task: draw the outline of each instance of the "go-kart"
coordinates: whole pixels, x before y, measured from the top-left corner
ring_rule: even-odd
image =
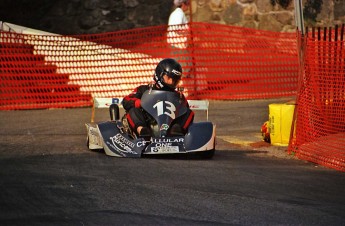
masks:
[[[141,157],[145,155],[180,154],[186,154],[193,153],[205,158],[212,158],[215,152],[215,130],[216,126],[210,122],[194,122],[190,124],[186,133],[176,136],[169,136],[168,131],[174,120],[187,112],[188,103],[185,99],[183,100],[178,92],[170,92],[158,90],[148,90],[143,95],[141,99],[141,106],[143,110],[147,115],[148,120],[151,127],[152,136],[147,139],[138,136],[130,129],[125,114],[120,120],[119,108],[119,104],[114,103],[109,106],[110,114],[110,121],[94,123],[86,123],[87,135],[87,145],[90,150],[104,150],[106,155],[120,157]]]

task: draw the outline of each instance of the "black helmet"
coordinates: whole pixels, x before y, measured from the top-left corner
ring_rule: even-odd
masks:
[[[161,61],[160,61],[155,70],[154,79],[159,88],[163,89],[174,90],[178,84],[181,79],[182,75],[182,68],[180,64],[176,61],[174,59],[168,58]],[[166,84],[163,78],[164,75],[166,75],[173,79],[173,84]]]

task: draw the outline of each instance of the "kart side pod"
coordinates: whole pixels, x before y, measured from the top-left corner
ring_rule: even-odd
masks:
[[[186,135],[185,136],[185,148],[187,152],[195,152],[202,151],[215,150],[215,131],[216,127],[213,123],[209,122],[199,122],[191,124]]]

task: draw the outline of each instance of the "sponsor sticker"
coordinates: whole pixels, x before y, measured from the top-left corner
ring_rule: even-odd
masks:
[[[100,137],[99,136],[97,129],[98,128],[90,127],[89,130],[89,142],[90,144],[94,144],[100,146],[102,145],[102,141]]]
[[[151,152],[158,153],[179,153],[179,147],[177,146],[158,146],[156,147],[151,147]]]
[[[166,138],[153,138],[152,141],[154,143],[174,143],[172,142],[179,143],[183,143],[184,141],[184,137],[170,137]]]
[[[136,153],[131,149],[133,149],[135,145],[134,143],[130,141],[125,137],[120,134],[116,134],[115,136],[111,137],[110,138],[111,142],[112,140],[112,144],[111,146],[116,149],[120,151],[120,152],[129,153]]]
[[[160,131],[164,130],[168,130],[169,129],[169,125],[165,124],[162,124],[160,128]]]

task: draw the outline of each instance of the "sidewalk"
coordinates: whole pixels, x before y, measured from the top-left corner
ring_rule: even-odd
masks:
[[[262,140],[261,127],[266,120],[267,122],[269,115],[269,104],[274,103],[285,103],[291,100],[293,98],[282,98],[278,99],[260,100],[236,101],[210,101],[210,121],[216,123],[217,127],[217,139],[244,150],[250,150],[257,151],[257,155],[264,156],[271,156],[281,158],[286,158],[290,159],[295,157],[287,153],[287,146],[275,146]]]

